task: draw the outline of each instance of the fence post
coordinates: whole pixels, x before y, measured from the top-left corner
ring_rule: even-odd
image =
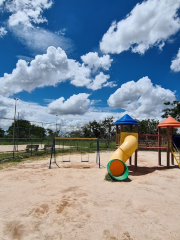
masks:
[[[31,157],[32,155],[32,138],[31,140]]]
[[[99,138],[97,138],[97,152],[96,159],[96,163],[98,163],[98,157],[99,159],[99,169],[100,167],[100,158],[99,145]]]
[[[13,147],[13,158],[14,160],[14,156],[15,146],[15,139],[13,137],[13,142],[14,146]]]

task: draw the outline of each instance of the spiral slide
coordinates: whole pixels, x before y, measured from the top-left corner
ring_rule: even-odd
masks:
[[[131,134],[125,137],[123,142],[120,146],[112,155],[109,160],[110,160],[107,166],[108,171],[112,178],[119,181],[125,180],[128,176],[129,175],[129,171],[127,166],[125,163],[135,151],[138,147],[138,140],[137,135],[133,134],[132,136]]]

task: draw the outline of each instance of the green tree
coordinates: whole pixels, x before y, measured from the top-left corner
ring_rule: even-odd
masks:
[[[158,127],[157,127],[159,123],[159,121],[157,120],[152,119],[149,119],[140,121],[136,120],[139,122],[138,131],[139,134],[158,134]],[[161,128],[161,134],[166,134],[166,128]],[[174,133],[178,132],[177,131],[177,129],[174,129]]]
[[[45,129],[42,127],[34,125],[30,125],[32,124],[27,120],[20,119],[15,121],[15,131],[14,135],[15,137],[24,138],[41,138],[45,136]],[[6,132],[7,132],[7,137],[11,137],[13,136],[14,126],[14,121],[11,126],[10,126]]]
[[[83,131],[79,130],[74,130],[76,131],[73,131],[69,133],[69,137],[74,138],[80,138],[84,137]]]
[[[109,143],[111,139],[111,138],[115,136],[115,128],[114,124],[113,117],[109,117],[111,118],[106,118],[102,121],[97,122],[96,120],[93,121],[86,124],[82,127],[82,130],[84,137],[89,138],[98,138],[107,139]]]
[[[42,138],[46,136],[46,133],[45,135],[46,131],[43,127],[34,125],[31,125],[31,136],[29,137]]]
[[[1,127],[0,129],[0,138],[3,138],[5,134],[5,132]]]
[[[46,136],[52,138],[54,138],[55,134],[52,129],[47,128],[49,129],[46,130]]]
[[[99,123],[95,120],[91,122],[88,122],[90,123],[84,125],[82,128],[84,136],[84,137],[89,138],[99,138],[101,136],[102,132],[102,128],[100,123]]]
[[[108,140],[108,144],[109,144],[111,139],[115,137],[116,133],[114,122],[114,121],[113,117],[108,117],[110,118],[104,118],[106,119],[101,122],[101,126],[103,129],[102,134],[103,132],[103,136],[100,136],[103,138]]]
[[[157,127],[159,123],[159,121],[158,120],[150,119],[146,119],[148,120],[137,121],[139,122],[138,133],[141,134],[158,134],[158,127]]]
[[[20,119],[22,120],[16,120],[15,123],[15,131],[14,136],[17,137],[22,138],[26,138],[30,137],[30,131],[31,125],[29,121],[25,120],[24,120]],[[14,126],[14,121],[11,126],[10,126],[6,132],[8,137],[12,137],[13,136]]]
[[[163,112],[164,112],[162,116],[160,117],[164,118],[168,118],[170,116],[174,118],[178,121],[180,121],[180,102],[178,101],[174,101],[171,103],[172,102],[167,102],[163,103],[167,106],[169,106],[169,107],[164,109]]]

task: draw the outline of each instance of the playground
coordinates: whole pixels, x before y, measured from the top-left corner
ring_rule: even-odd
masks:
[[[118,240],[139,240],[143,239],[152,240],[180,240],[180,234],[179,222],[180,216],[180,206],[179,202],[180,196],[179,186],[180,178],[179,169],[177,165],[166,168],[166,152],[163,152],[161,161],[164,166],[159,166],[157,160],[157,152],[138,151],[138,170],[132,165],[127,164],[129,168],[129,176],[127,181],[121,182],[110,182],[103,180],[107,171],[106,167],[110,156],[113,152],[103,152],[101,154],[101,170],[95,162],[96,153],[89,153],[89,162],[81,163],[77,154],[71,156],[71,162],[62,162],[61,156],[57,156],[57,162],[60,166],[60,169],[52,163],[52,169],[48,169],[49,158],[36,161],[28,161],[20,163],[15,166],[1,170],[0,181],[1,181],[0,200],[1,207],[0,214],[0,234],[2,240],[33,240],[37,239],[46,240],[68,239],[89,240],[99,239]],[[132,164],[134,161],[134,153],[132,159]]]
[[[103,239],[108,240],[180,240],[180,234],[179,222],[180,216],[180,206],[179,201],[180,197],[179,184],[180,180],[179,157],[179,151],[173,140],[173,127],[179,127],[180,123],[170,117],[167,124],[166,120],[158,125],[158,135],[138,134],[138,123],[127,115],[116,121],[116,140],[113,151],[106,151],[100,148],[99,139],[68,139],[55,137],[49,152],[49,157],[36,158],[36,154],[32,159],[13,164],[9,167],[1,169],[0,182],[1,180],[0,199],[1,208],[0,213],[0,235],[2,240],[29,240],[40,239],[55,240],[59,239],[66,240],[72,239],[85,240]],[[167,127],[167,135],[161,135],[160,127]],[[123,132],[123,125],[129,125],[130,132]],[[107,171],[112,181],[107,181]],[[33,151],[31,144],[27,151]],[[6,146],[1,146],[2,150],[8,146]]]

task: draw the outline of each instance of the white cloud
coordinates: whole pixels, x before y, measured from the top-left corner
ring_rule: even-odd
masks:
[[[55,32],[55,33],[59,35],[63,35],[64,37],[66,30],[67,32],[67,28],[63,28],[59,30]]]
[[[48,105],[49,111],[49,113],[53,114],[64,115],[74,114],[77,115],[82,115],[87,112],[90,104],[90,100],[87,98],[91,95],[84,93],[79,93],[81,94],[74,95],[65,101],[64,97],[62,97],[52,102]]]
[[[26,60],[24,61],[29,62],[33,60],[34,58],[26,56],[21,55],[17,55],[15,56],[19,59]]]
[[[162,111],[165,107],[164,102],[170,101],[171,102],[175,100],[175,94],[171,91],[169,89],[165,89],[157,85],[155,86],[154,87],[151,81],[148,77],[144,77],[137,81],[138,82],[130,81],[121,85],[122,86],[118,89],[109,97],[108,102],[109,106],[113,107],[114,108],[120,108],[126,110],[128,114],[138,119],[146,118],[158,118],[162,115]]]
[[[4,27],[0,27],[0,38],[4,37],[7,33],[6,29]]]
[[[46,122],[50,122],[55,121],[53,116],[47,113],[47,107],[39,105],[39,104],[31,102],[26,102],[19,99],[16,104],[16,120],[18,117],[18,112],[19,114],[19,119],[25,119],[31,121],[35,121],[39,122],[43,121]],[[0,119],[0,124],[2,128],[7,128],[12,124],[14,117],[15,104],[15,100],[14,99],[2,96],[0,96],[0,117],[3,118],[8,118],[6,119]],[[41,124],[40,124],[41,126],[43,125]],[[12,119],[10,120],[7,119]]]
[[[51,46],[47,49],[47,53],[42,55],[37,55],[34,60],[28,63],[24,60],[19,60],[16,65],[16,67],[11,74],[4,73],[4,77],[0,77],[1,84],[0,93],[7,96],[20,92],[24,90],[29,92],[38,87],[53,86],[64,81],[70,80],[71,84],[78,86],[83,86],[93,90],[101,89],[104,85],[109,86],[107,83],[109,76],[104,74],[101,72],[97,75],[92,74],[91,69],[84,65],[79,63],[72,59],[68,59],[66,53],[60,48],[56,48]]]
[[[143,55],[150,47],[157,46],[161,49],[164,45],[166,40],[173,35],[179,31],[180,27],[180,20],[178,16],[177,11],[180,6],[180,0],[148,0],[136,5],[132,11],[126,17],[126,18],[118,22],[113,22],[109,29],[104,35],[100,44],[100,49],[105,53],[120,53],[127,50],[131,49],[133,52],[137,52]]]
[[[73,44],[71,40],[62,36],[58,36],[58,35],[51,32],[42,28],[38,28],[34,27],[35,28],[29,27],[25,27],[22,25],[21,25],[14,27],[10,27],[9,29],[19,41],[25,45],[35,53],[35,56],[37,52],[40,54],[46,52],[47,48],[50,46],[58,47],[61,46],[65,51],[70,52],[73,50]]]
[[[0,0],[0,6],[4,4],[3,3],[7,0]]]
[[[104,69],[105,70],[109,70],[110,66],[111,66],[111,62],[113,61],[110,57],[109,55],[104,55],[101,57],[99,57],[97,52],[90,52],[85,55],[81,56],[82,61],[86,64],[91,68],[94,68],[96,70],[100,68]]]
[[[51,32],[42,28],[37,28],[36,26],[43,22],[47,22],[47,19],[42,16],[44,10],[48,9],[52,6],[53,2],[52,0],[18,0],[14,1],[10,0],[6,0],[1,8],[2,11],[9,13],[9,17],[7,20],[7,27],[9,31],[13,33],[13,34],[20,42],[24,44],[33,51],[35,55],[38,53],[44,53],[49,46],[60,47],[69,52],[71,52],[73,47],[72,41],[69,39],[59,35]],[[65,28],[61,31],[65,32]]]
[[[65,101],[62,100],[60,104],[56,101],[60,99],[54,100],[53,105],[43,106],[36,103],[30,102],[26,102],[19,99],[16,105],[16,119],[19,112],[19,119],[25,119],[31,121],[35,121],[39,123],[31,123],[42,126],[43,121],[43,127],[50,128],[55,130],[56,126],[56,119],[58,124],[65,125],[62,127],[66,128],[66,132],[72,126],[80,126],[90,121],[96,120],[97,121],[102,120],[113,115],[117,119],[122,115],[118,113],[112,113],[107,111],[101,112],[96,110],[91,104],[93,104],[88,98],[89,94],[80,94],[72,96]],[[1,127],[6,129],[12,124],[14,116],[15,101],[13,99],[1,96],[0,97],[0,117],[12,119],[11,120],[5,119],[0,119],[0,123]],[[79,105],[81,105],[82,109],[79,109]],[[50,109],[52,112],[51,114],[49,113]],[[55,114],[59,115],[56,118]]]
[[[68,70],[68,66],[67,57],[64,51],[59,48],[57,49],[53,47],[49,47],[46,54],[41,55],[37,55],[34,60],[32,60],[29,65],[25,60],[18,60],[16,67],[11,74],[4,73],[4,77],[0,78],[1,82],[1,86],[0,93],[8,95],[11,95],[15,93],[20,92],[24,90],[31,91],[37,87],[41,87],[51,85],[55,85],[59,80],[59,82],[63,81]]]
[[[111,82],[107,82],[103,84],[103,87],[108,87],[112,88],[117,86],[117,84],[113,81],[109,81]]]
[[[6,0],[4,6],[4,10],[10,13],[11,14],[9,17],[8,22],[10,26],[16,26],[20,24],[22,24],[25,26],[32,27],[33,25],[31,24],[37,24],[42,23],[47,21],[46,18],[43,18],[42,15],[43,10],[48,9],[52,6],[53,2],[50,0],[15,0],[17,1]]]
[[[87,88],[94,90],[101,89],[103,85],[104,86],[107,82],[107,80],[111,77],[108,75],[103,74],[105,73],[100,72],[95,78],[95,79],[88,84]]]
[[[172,71],[177,72],[179,72],[180,70],[180,47],[179,49],[176,57],[173,61],[172,59],[171,66],[170,67]]]
[[[140,109],[135,109],[127,110],[124,112],[112,112],[110,108],[99,108],[97,109],[93,107],[93,100],[89,103],[88,94],[71,96],[69,99],[65,100],[61,98],[56,100],[52,102],[52,105],[42,106],[36,103],[31,102],[27,102],[20,100],[17,101],[16,109],[17,117],[19,112],[19,118],[29,120],[34,124],[42,126],[43,121],[43,128],[50,128],[54,130],[56,129],[56,118],[58,124],[61,124],[61,128],[66,129],[66,132],[73,129],[72,126],[81,126],[86,123],[94,120],[98,121],[103,120],[108,117],[114,117],[114,121],[120,118],[127,113],[132,117],[140,120],[150,118],[154,118],[158,120],[162,121],[160,111],[163,107],[158,103],[159,99],[165,95],[166,101],[174,99],[173,94],[170,90],[166,90],[159,87],[152,87],[156,89],[150,88],[150,92],[155,92],[155,94],[151,93],[150,99],[152,99],[152,95],[158,101],[151,101],[144,99],[148,101],[143,103],[144,108],[147,108],[145,112]],[[12,124],[14,116],[14,109],[15,103],[14,99],[9,98],[0,96],[0,117],[9,118],[12,120],[4,119],[0,119],[0,123],[1,127],[6,129]],[[148,107],[153,105],[154,111],[147,111]],[[122,104],[123,109],[131,109],[123,105]],[[78,109],[79,105],[81,105],[83,109]],[[131,91],[128,95],[132,96]],[[148,86],[148,83],[144,84]],[[131,101],[130,97],[128,101]],[[57,117],[54,115],[58,115]],[[135,89],[138,90],[138,88]]]

